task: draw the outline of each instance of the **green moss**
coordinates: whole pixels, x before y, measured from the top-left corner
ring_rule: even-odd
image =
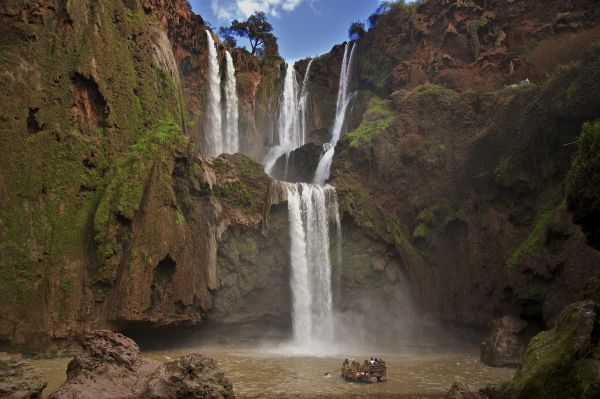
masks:
[[[107,260],[116,253],[118,242],[115,232],[111,225],[125,222],[130,223],[134,218],[140,206],[142,199],[153,169],[160,162],[165,162],[167,154],[187,145],[189,141],[182,133],[180,127],[173,120],[162,120],[157,122],[153,129],[147,131],[116,164],[113,170],[113,177],[103,192],[101,200],[94,217],[95,242],[97,243],[100,270],[109,277],[111,271],[103,269],[108,265]]]
[[[521,86],[517,84],[513,84],[513,85],[505,87],[503,91],[503,102],[505,106],[511,105],[515,99],[519,96],[524,96],[535,95],[543,87],[533,84],[525,85]]]
[[[59,288],[62,293],[64,297],[68,297],[72,291],[73,287],[73,282],[70,278],[66,278],[59,283]]]
[[[585,219],[586,215],[600,214],[600,120],[593,122],[584,124],[580,135],[578,139],[578,148],[577,153],[572,163],[570,171],[567,180],[567,188],[569,208],[574,211],[575,220]]]
[[[376,97],[369,101],[367,110],[363,116],[363,120],[358,128],[346,134],[346,139],[350,141],[350,146],[354,148],[370,144],[373,138],[387,129],[391,124],[395,116],[395,112],[389,108],[385,101]]]
[[[444,222],[456,212],[456,206],[452,204],[450,200],[446,198],[442,198],[426,208],[419,212],[417,219],[418,222],[427,226],[433,228]]]
[[[412,91],[408,93],[418,98],[418,97],[429,96],[437,96],[452,97],[457,95],[457,92],[446,87],[441,85],[427,83],[417,87]]]
[[[242,177],[260,176],[264,174],[264,168],[258,163],[248,156],[244,154],[241,163],[238,170]]]
[[[399,249],[401,253],[406,255],[413,265],[418,265],[422,264],[422,257],[416,248],[411,243],[407,236],[400,220],[390,214],[386,213],[385,217],[386,221],[386,229],[391,235],[395,246]]]
[[[414,230],[412,235],[413,239],[423,239],[427,238],[428,234],[428,229],[426,225],[424,224],[419,224]]]
[[[215,172],[218,176],[222,178],[226,176],[232,169],[229,163],[227,162],[223,159],[219,158],[215,158],[213,161],[212,167]]]
[[[238,181],[226,183],[224,185],[215,187],[214,194],[220,199],[231,207],[240,208],[250,212],[261,212],[262,201],[261,190]]]
[[[597,366],[593,360],[585,358],[590,355],[586,348],[579,347],[586,339],[591,341],[587,344],[593,345],[591,338],[592,330],[586,331],[591,337],[584,336],[581,328],[584,324],[582,319],[590,317],[590,309],[597,306],[590,303],[581,303],[568,306],[562,312],[557,325],[554,329],[542,332],[533,338],[528,347],[522,364],[517,372],[513,384],[518,398],[526,398],[537,399],[554,397],[567,398],[592,398],[596,393],[592,392],[597,373]]]
[[[548,225],[551,219],[560,209],[564,209],[566,205],[565,201],[561,201],[558,205],[547,209],[538,214],[533,224],[533,228],[528,236],[510,255],[508,261],[508,265],[515,268],[519,263],[520,260],[523,255],[536,251],[540,246],[540,240]]]

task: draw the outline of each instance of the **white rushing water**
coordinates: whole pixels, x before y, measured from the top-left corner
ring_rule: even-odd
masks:
[[[265,170],[270,173],[275,163],[282,155],[287,154],[296,149],[302,146],[306,143],[308,92],[307,86],[311,67],[313,60],[311,60],[307,67],[301,88],[299,88],[297,75],[293,64],[288,64],[284,81],[284,86],[279,106],[276,136],[274,142],[275,145],[271,148],[264,161]]]
[[[208,42],[208,93],[207,116],[207,121],[205,137],[206,137],[206,152],[211,155],[219,155],[223,152],[222,131],[222,116],[221,93],[221,85],[220,68],[217,53],[217,49],[214,41],[212,35],[208,29],[206,31]]]
[[[304,144],[302,140],[301,134],[298,122],[298,107],[299,105],[297,77],[293,63],[288,63],[286,71],[283,90],[280,100],[278,114],[276,134],[274,138],[274,145],[269,151],[264,162],[265,170],[270,173],[278,158],[281,156],[290,152]]]
[[[291,284],[293,304],[293,318],[294,346],[304,353],[312,351],[319,347],[332,343],[334,338],[334,324],[332,308],[332,294],[331,285],[332,265],[330,257],[330,223],[334,223],[339,234],[340,229],[337,197],[335,189],[331,186],[300,183],[288,185],[288,204],[291,246],[290,252],[291,268]]]
[[[237,85],[235,74],[235,68],[231,54],[227,50],[225,53],[226,62],[225,81],[225,119],[223,139],[223,152],[229,153],[231,154],[239,152],[240,148],[239,137],[239,128],[238,124],[239,116],[238,104]]]
[[[302,144],[306,144],[307,132],[308,102],[309,92],[308,87],[310,72],[314,59],[311,59],[307,67],[303,81],[302,88],[300,96],[298,116],[300,124],[300,128],[301,140]]]
[[[349,45],[346,44],[342,61],[337,99],[336,108],[336,113],[332,130],[332,136],[329,144],[325,148],[326,151],[320,160],[314,178],[314,183],[323,183],[329,179],[332,161],[335,153],[335,147],[342,133],[346,117],[346,112],[353,95],[349,91],[349,85],[352,67],[356,46],[354,43],[349,53]]]

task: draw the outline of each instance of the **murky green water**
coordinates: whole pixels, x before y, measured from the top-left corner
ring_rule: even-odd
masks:
[[[462,381],[474,388],[509,380],[513,374],[513,370],[491,368],[480,363],[476,352],[465,350],[454,351],[434,349],[379,347],[370,352],[360,351],[344,355],[305,356],[288,354],[284,351],[277,352],[264,348],[205,346],[185,350],[145,352],[145,355],[162,361],[172,359],[188,352],[199,352],[215,358],[233,384],[237,398],[427,398],[442,397],[453,381]],[[345,356],[362,361],[370,356],[383,357],[388,367],[388,382],[374,384],[349,383],[339,377],[339,368]],[[34,360],[33,364],[49,378],[49,385],[45,393],[47,395],[56,389],[64,380],[68,358],[44,360]],[[327,377],[323,375],[332,370],[333,374]]]

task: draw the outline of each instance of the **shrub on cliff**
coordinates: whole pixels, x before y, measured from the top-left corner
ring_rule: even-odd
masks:
[[[584,124],[579,140],[578,152],[574,160],[568,177],[567,190],[568,209],[573,215],[574,221],[582,226],[583,230],[587,233],[590,243],[597,248],[600,248],[600,120]]]
[[[350,27],[348,33],[350,40],[356,40],[361,38],[366,32],[365,28],[365,24],[363,22],[357,21],[358,22],[353,22]]]

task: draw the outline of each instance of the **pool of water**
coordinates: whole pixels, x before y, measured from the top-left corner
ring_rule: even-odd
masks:
[[[422,398],[438,398],[444,396],[453,381],[461,381],[474,388],[510,380],[514,370],[488,367],[479,362],[477,351],[464,349],[452,350],[436,348],[396,347],[381,347],[341,354],[330,353],[303,355],[283,348],[275,349],[269,347],[199,346],[187,349],[144,352],[144,355],[162,361],[169,360],[190,352],[200,352],[215,359],[234,385],[236,398]],[[339,368],[344,358],[353,358],[360,362],[372,356],[383,358],[388,368],[388,381],[374,384],[350,383],[339,377]],[[32,362],[48,378],[49,384],[44,393],[46,397],[64,382],[66,366],[70,358],[32,360]]]

